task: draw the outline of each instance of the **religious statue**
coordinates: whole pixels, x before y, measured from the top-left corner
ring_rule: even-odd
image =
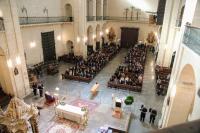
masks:
[[[147,42],[148,43],[155,43],[156,41],[156,37],[153,31],[151,31],[148,35],[147,40],[146,38]]]
[[[107,36],[108,36],[108,40],[112,42],[114,41],[116,36],[115,32],[113,28],[110,28],[109,32]]]

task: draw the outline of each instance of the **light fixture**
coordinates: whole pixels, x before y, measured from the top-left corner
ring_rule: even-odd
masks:
[[[30,44],[30,48],[32,48],[36,47],[36,43],[35,42],[31,42]]]
[[[61,36],[59,34],[57,37],[58,42],[59,41],[61,40]]]
[[[85,42],[87,42],[88,38],[86,37],[84,37],[83,40]]]
[[[21,60],[19,56],[17,56],[16,59],[16,64],[19,65],[21,64]]]
[[[100,35],[101,36],[103,36],[103,32],[101,30]]]
[[[97,38],[96,37],[95,33],[93,36],[93,39]]]
[[[8,61],[7,59],[7,64],[9,68],[12,68],[13,66],[12,60],[10,58]]]
[[[57,91],[61,90],[57,87],[54,89]]]
[[[81,42],[80,41],[80,37],[77,37],[77,43]]]
[[[105,31],[107,35],[109,33],[109,29],[107,29]]]

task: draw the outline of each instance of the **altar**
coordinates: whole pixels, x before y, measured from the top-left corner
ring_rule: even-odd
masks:
[[[80,124],[85,124],[83,123],[87,122],[87,110],[86,110],[82,108],[66,104],[64,105],[59,104],[56,108],[56,114],[58,117],[63,118],[76,122]]]

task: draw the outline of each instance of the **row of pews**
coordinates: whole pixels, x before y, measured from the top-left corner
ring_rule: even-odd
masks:
[[[113,45],[108,45],[104,46],[101,50],[99,50],[93,53],[85,60],[79,60],[74,67],[70,67],[70,68],[66,70],[64,74],[62,74],[62,78],[65,79],[73,80],[83,82],[89,83],[105,66],[119,51],[120,49],[121,48],[116,45],[112,44]]]
[[[75,64],[84,59],[83,58],[82,56],[75,56],[74,54],[70,53],[69,54],[65,54],[59,57],[58,58],[59,63],[61,61],[62,61],[66,63],[70,63]]]
[[[146,59],[147,47],[143,44],[139,44],[141,45],[136,45],[132,47],[129,51],[127,56],[125,57],[124,66],[119,66],[112,77],[110,79],[108,83],[108,87],[122,89],[131,91],[140,92],[142,91],[142,86],[143,80],[144,68]]]
[[[170,79],[171,69],[167,67],[158,66],[158,64],[155,68],[156,80],[156,92],[158,95],[162,95],[165,96],[167,92],[168,87]]]

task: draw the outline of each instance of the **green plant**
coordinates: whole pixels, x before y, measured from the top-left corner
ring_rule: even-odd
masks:
[[[132,96],[127,96],[125,100],[124,101],[125,104],[128,105],[132,105],[132,104],[134,101],[134,97]]]

